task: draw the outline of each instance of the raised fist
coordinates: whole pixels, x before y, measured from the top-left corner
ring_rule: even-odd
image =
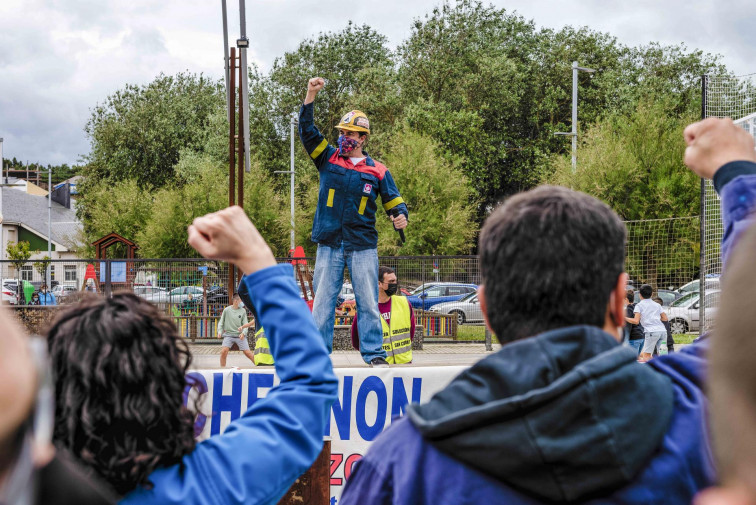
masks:
[[[308,91],[314,92],[318,92],[324,87],[325,83],[324,79],[320,77],[313,77],[308,82]]]

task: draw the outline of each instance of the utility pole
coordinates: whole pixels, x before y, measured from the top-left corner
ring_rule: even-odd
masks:
[[[572,172],[576,173],[577,149],[578,125],[577,107],[578,101],[578,71],[584,71],[590,73],[595,73],[594,69],[583,67],[579,67],[577,61],[572,61],[572,127],[571,132],[558,132],[554,135],[563,135],[572,137],[572,156],[571,160],[572,168]]]
[[[239,134],[243,134],[244,142],[244,165],[246,173],[250,173],[250,155],[248,105],[248,97],[249,93],[248,82],[247,50],[249,46],[249,40],[246,35],[246,19],[245,0],[239,0],[240,20],[240,37],[237,41],[237,46],[240,52],[240,69],[241,77],[239,83],[239,96],[240,121],[243,122],[243,129],[240,129]]]
[[[295,160],[295,133],[298,122],[298,114],[293,111],[290,121],[290,171],[275,171],[276,174],[290,174],[290,223],[291,227],[290,234],[290,248],[293,253],[295,246],[295,168],[294,164]]]
[[[48,233],[47,231],[48,239],[47,255],[50,260],[51,258],[51,212],[52,190],[53,192],[51,174],[52,170],[48,166]],[[47,264],[45,276],[48,289],[52,290],[51,281],[51,275],[50,273],[51,263],[48,262]]]
[[[227,9],[226,0],[222,0],[222,22],[223,28],[224,50],[224,59],[225,71],[224,75],[225,79],[226,94],[227,110],[230,106],[230,90],[229,75],[230,71],[229,66],[229,55],[228,38],[227,15]]]

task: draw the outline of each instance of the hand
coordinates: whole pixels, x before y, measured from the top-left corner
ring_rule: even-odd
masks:
[[[325,82],[323,78],[319,77],[313,77],[308,82],[308,93],[312,92],[317,93],[325,86]]]
[[[243,340],[244,336],[243,333],[240,333],[239,335],[239,339],[242,340]]]
[[[398,216],[390,215],[391,219],[396,230],[400,230],[406,228],[408,224],[406,217],[404,214],[399,214]]]
[[[684,158],[685,164],[698,175],[705,178],[711,179],[720,167],[729,162],[743,160],[756,161],[756,153],[754,149],[754,139],[749,133],[734,124],[731,119],[709,118],[689,125],[684,131],[684,136],[687,146]]]
[[[235,206],[194,219],[188,230],[188,243],[207,259],[227,261],[239,266],[247,275],[267,267],[276,265],[276,261],[269,247],[258,231],[240,207]]]
[[[222,334],[220,332],[217,336],[218,339],[222,338]]]

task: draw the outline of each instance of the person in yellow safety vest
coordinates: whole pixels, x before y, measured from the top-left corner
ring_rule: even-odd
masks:
[[[255,334],[255,338],[254,361],[255,365],[274,365],[274,359],[271,353],[269,345],[263,328],[261,327]]]
[[[412,308],[405,296],[397,296],[398,286],[396,273],[391,267],[381,266],[379,270],[379,294],[378,303],[383,333],[383,348],[387,354],[387,363],[392,364],[412,363],[412,344],[415,328],[415,320]],[[355,315],[351,328],[351,338],[353,347],[359,350],[359,336],[357,326],[357,315]]]

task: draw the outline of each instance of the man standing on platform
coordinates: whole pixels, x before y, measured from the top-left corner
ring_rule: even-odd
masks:
[[[390,215],[396,230],[407,227],[408,210],[387,168],[362,150],[371,130],[368,119],[361,111],[354,110],[347,113],[336,127],[340,132],[338,147],[331,146],[314,125],[314,99],[326,83],[322,78],[316,77],[309,80],[307,94],[299,115],[299,132],[302,143],[320,172],[320,187],[317,207],[313,223],[312,240],[318,244],[314,277],[315,296],[313,316],[329,352],[332,352],[335,310],[338,295],[342,288],[344,268],[349,268],[359,315],[360,351],[365,362],[374,367],[388,367],[387,354],[382,348],[381,324],[378,309],[378,277],[377,232],[375,228],[376,198],[380,196],[385,212]]]
[[[383,333],[383,348],[387,355],[388,364],[395,364],[412,363],[412,342],[415,330],[415,321],[412,308],[405,296],[397,296],[398,286],[396,273],[392,268],[382,265],[379,269],[379,290],[378,305]],[[354,316],[351,327],[351,340],[354,347],[358,347],[359,335],[357,321],[358,314]]]

